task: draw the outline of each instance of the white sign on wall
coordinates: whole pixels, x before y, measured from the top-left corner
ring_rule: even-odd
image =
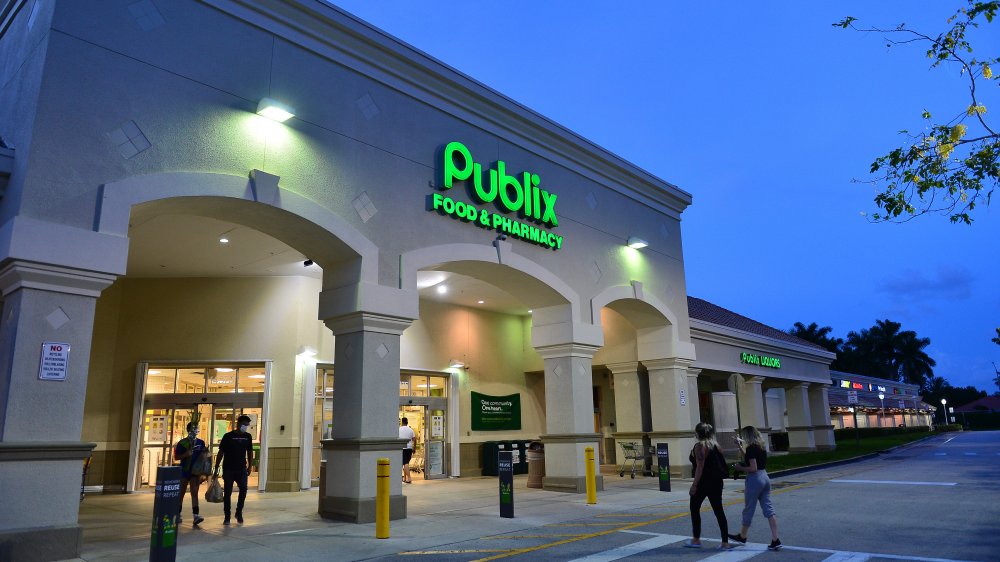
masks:
[[[427,444],[427,473],[433,475],[443,474],[443,442],[439,441],[432,441]]]
[[[443,437],[443,415],[432,415],[431,418],[432,422],[431,429],[431,438],[439,438]]]
[[[680,407],[681,406],[686,406],[687,402],[686,397],[686,392],[684,389],[680,389],[679,394]]]
[[[68,358],[70,350],[70,344],[57,342],[43,342],[42,347],[38,379],[42,380],[65,381],[67,374],[68,362]]]
[[[901,408],[905,408],[905,405],[903,400],[900,400],[899,403],[899,407]]]
[[[858,404],[858,391],[854,390],[847,391],[848,403],[851,404]]]
[[[165,442],[167,433],[167,416],[158,415],[150,417],[147,442]]]

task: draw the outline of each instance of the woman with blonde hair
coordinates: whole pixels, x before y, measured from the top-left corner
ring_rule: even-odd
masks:
[[[757,503],[759,503],[762,513],[769,523],[772,539],[768,549],[776,551],[781,549],[782,545],[778,537],[777,521],[770,497],[771,483],[766,471],[767,451],[761,434],[753,425],[741,428],[739,441],[744,455],[744,462],[734,467],[736,471],[746,472],[745,495],[745,503],[742,515],[742,526],[739,535],[729,535],[729,538],[741,544],[745,544]]]
[[[692,539],[686,541],[684,546],[690,548],[701,548],[701,521],[700,512],[704,499],[708,498],[720,528],[722,543],[720,549],[730,549],[727,520],[722,505],[722,494],[726,472],[726,462],[715,438],[715,432],[713,426],[703,422],[696,425],[695,432],[698,441],[694,446],[689,456],[694,468],[694,479],[689,491],[690,499],[690,512],[693,529]]]

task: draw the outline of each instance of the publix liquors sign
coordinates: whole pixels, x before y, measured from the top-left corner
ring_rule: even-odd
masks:
[[[772,357],[756,354],[743,352],[740,355],[741,362],[746,364],[755,365],[777,369],[781,369],[781,362],[780,358]]]
[[[442,152],[440,168],[442,174],[441,191],[428,196],[428,209],[483,228],[489,229],[555,250],[561,249],[564,238],[548,230],[559,225],[555,210],[557,195],[540,188],[540,177],[536,174],[526,171],[513,175],[508,174],[507,164],[502,160],[485,169],[482,164],[476,162],[468,148],[460,142],[455,141],[447,144]],[[464,184],[473,199],[487,208],[455,199],[442,193],[459,184]],[[501,212],[495,212],[487,207],[492,206]]]

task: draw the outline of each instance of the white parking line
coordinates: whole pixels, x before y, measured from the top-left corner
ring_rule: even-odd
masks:
[[[910,481],[894,481],[872,480],[835,479],[833,479],[828,482],[845,483],[885,484],[902,485],[944,486],[954,486],[958,484],[954,482],[932,482]]]
[[[664,546],[672,543],[679,542],[687,538],[683,536],[667,535],[657,535],[659,536],[599,553],[576,559],[572,562],[610,562],[638,554]]]
[[[944,452],[937,452],[933,454],[936,456],[945,456],[948,454]]]
[[[308,529],[303,529],[286,531],[280,532],[270,533],[270,535],[278,535],[291,534],[309,531],[311,530],[315,530],[318,528],[312,528]]]
[[[866,562],[872,557],[865,553],[849,552],[841,552],[832,555],[822,561],[825,562]]]
[[[964,454],[967,456],[977,456],[977,453],[975,452],[965,452]]]

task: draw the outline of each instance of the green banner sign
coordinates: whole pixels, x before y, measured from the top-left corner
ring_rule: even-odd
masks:
[[[521,425],[520,393],[507,396],[490,396],[472,391],[471,396],[471,429],[475,431],[496,431],[521,430]]]

